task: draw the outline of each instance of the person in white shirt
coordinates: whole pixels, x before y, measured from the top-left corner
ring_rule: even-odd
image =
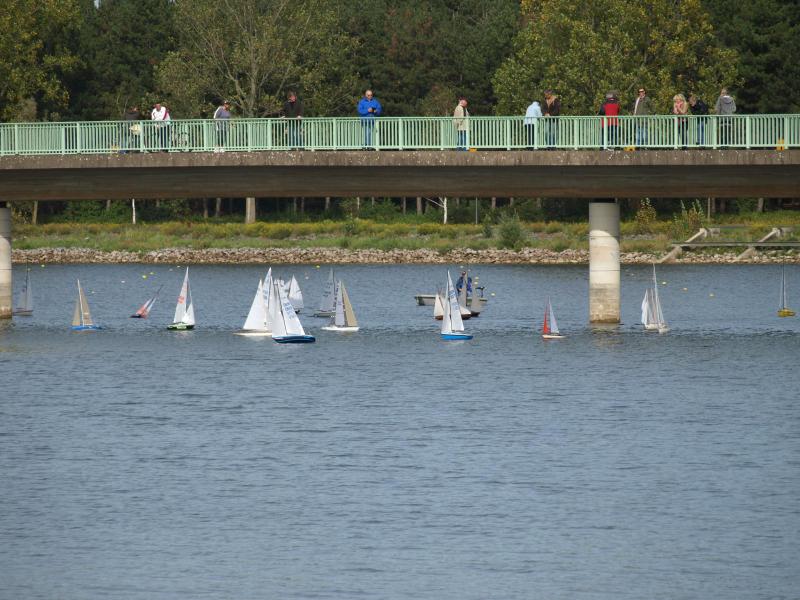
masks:
[[[527,146],[527,150],[532,150],[535,144],[536,127],[539,120],[538,118],[543,116],[539,101],[533,101],[527,108],[523,123],[526,134]]]
[[[153,142],[152,146],[155,146],[155,142],[157,141],[162,152],[167,152],[168,131],[171,118],[167,108],[159,101],[157,101],[151,115],[151,120],[158,122],[155,127],[156,133],[156,138]]]

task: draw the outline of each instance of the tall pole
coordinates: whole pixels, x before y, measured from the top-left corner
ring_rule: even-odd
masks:
[[[0,202],[0,319],[4,319],[11,318],[12,312],[12,272],[11,249],[12,236],[11,221],[11,211],[6,202]]]
[[[589,297],[590,323],[620,323],[620,248],[619,244],[620,228],[620,208],[616,200],[602,201],[590,201],[589,208]]]

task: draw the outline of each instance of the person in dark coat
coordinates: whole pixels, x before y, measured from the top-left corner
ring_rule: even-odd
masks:
[[[128,153],[128,146],[139,147],[139,142],[141,130],[141,125],[136,123],[141,117],[137,106],[133,105],[126,109],[122,119],[123,121],[121,132],[120,154]]]
[[[553,94],[551,90],[546,90],[544,102],[540,105],[545,119],[546,142],[548,145],[548,149],[553,150],[558,142],[558,117],[560,113],[560,98]]]
[[[708,106],[701,100],[694,95],[691,95],[688,101],[692,115],[700,118],[696,118],[697,143],[699,147],[704,147],[704,135],[709,112]]]
[[[296,150],[301,149],[303,145],[302,134],[302,127],[300,121],[303,118],[304,112],[303,104],[294,91],[289,91],[287,95],[287,101],[283,104],[280,115],[280,119],[291,119],[287,124],[286,132],[290,149]]]

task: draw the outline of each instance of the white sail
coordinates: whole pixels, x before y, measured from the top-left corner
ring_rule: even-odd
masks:
[[[335,296],[334,297],[335,290],[335,286],[333,268],[330,269],[329,277],[324,286],[319,309],[319,312],[331,312],[334,310]]]
[[[342,283],[340,280],[336,288],[336,295],[335,308],[331,318],[330,324],[339,327],[344,327],[346,323],[342,290]]]
[[[281,337],[287,334],[285,323],[281,310],[281,306],[279,290],[279,285],[277,282],[273,282],[268,305],[268,313],[271,324],[272,337]]]
[[[185,273],[185,275],[176,306],[173,323],[185,323],[185,318],[187,311],[187,304],[189,293],[189,269],[187,266]],[[193,318],[192,323],[193,325]]]
[[[550,333],[554,335],[559,335],[560,332],[557,324],[549,297],[548,296],[547,303],[548,317]]]
[[[75,311],[73,317],[72,326],[75,327],[93,326],[93,323],[87,300],[79,280],[77,281],[78,291],[78,297],[76,301]]]
[[[647,288],[641,305],[641,321],[642,325],[647,326],[649,321],[648,317],[649,313],[649,294]]]
[[[303,296],[296,278],[293,275],[289,285],[288,296],[289,299],[296,312],[304,308]]]
[[[443,318],[444,312],[444,302],[442,298],[440,293],[437,291],[434,302],[434,309],[433,316],[438,319]]]
[[[461,313],[458,301],[451,277],[448,270],[448,274],[444,312],[441,332],[444,334],[449,334],[464,331],[463,321],[461,317]]]
[[[282,325],[285,331],[285,335],[295,336],[298,335],[306,335],[301,323],[284,290],[280,285],[276,285],[275,290],[278,295]],[[276,337],[275,328],[273,328],[273,337]]]
[[[349,331],[356,331],[358,328],[358,324],[343,282],[340,280],[336,287],[336,297],[335,308],[331,315],[328,327],[322,329],[331,330],[340,330],[345,329]]]
[[[187,284],[188,300],[184,317],[183,318],[183,322],[185,325],[189,325],[193,326],[195,323],[195,317],[192,299],[191,292],[190,288],[188,284],[188,266],[187,268]]]
[[[262,280],[259,280],[258,287],[245,322],[243,326],[243,330],[266,330],[266,306]]]
[[[653,318],[655,326],[658,329],[659,333],[664,333],[670,331],[665,321],[662,310],[658,293],[658,287],[655,270],[655,264],[653,264],[653,288],[652,292],[653,304]]]

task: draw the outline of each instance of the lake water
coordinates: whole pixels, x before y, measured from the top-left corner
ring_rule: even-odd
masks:
[[[660,295],[671,334],[644,333],[638,323],[641,299],[651,276],[649,267],[622,267],[622,325],[593,328],[588,325],[588,266],[476,266],[472,273],[492,296],[480,318],[465,322],[475,340],[444,343],[430,308],[416,306],[412,294],[432,292],[446,278],[445,267],[430,265],[338,265],[362,329],[352,336],[325,332],[307,308],[299,316],[317,344],[288,345],[237,336],[265,266],[191,266],[190,275],[198,325],[193,332],[167,332],[185,268],[172,265],[31,265],[36,314],[0,326],[0,599],[304,598],[349,599],[709,598],[800,599],[800,318],[777,317],[780,266],[659,266]],[[308,306],[316,307],[329,267],[275,265],[274,273],[298,277]],[[79,277],[101,332],[80,333],[69,331]],[[550,295],[565,339],[544,343],[539,335],[546,296]],[[127,318],[163,283],[160,299],[146,320]],[[790,296],[800,310],[800,266],[788,268]],[[23,281],[24,265],[14,265],[15,288]]]

